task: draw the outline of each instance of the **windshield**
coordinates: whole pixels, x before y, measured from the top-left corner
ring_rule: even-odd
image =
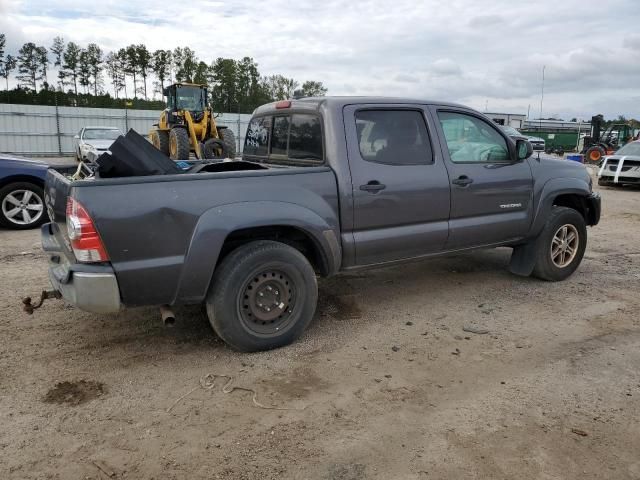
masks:
[[[83,139],[88,140],[115,140],[123,134],[117,129],[104,129],[93,128],[84,130]]]
[[[640,142],[632,142],[627,144],[615,152],[616,155],[621,155],[640,156]]]
[[[204,88],[188,86],[182,86],[176,88],[177,109],[181,110],[198,111],[203,111],[205,103],[205,90]]]
[[[519,131],[512,127],[508,126],[501,126],[501,128],[507,135],[512,136],[522,136],[522,135]]]

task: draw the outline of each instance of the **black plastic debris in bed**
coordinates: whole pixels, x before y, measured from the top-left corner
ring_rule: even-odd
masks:
[[[96,162],[98,166],[97,173],[100,178],[178,174],[184,171],[172,160],[157,149],[143,137],[131,128],[126,135],[118,138],[110,147],[111,154],[105,153],[100,156]]]

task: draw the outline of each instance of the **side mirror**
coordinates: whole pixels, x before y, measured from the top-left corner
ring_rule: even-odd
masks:
[[[80,138],[79,135],[76,134],[76,136],[75,134],[73,138],[75,139],[79,139]]]
[[[533,152],[533,148],[530,142],[526,140],[520,139],[516,141],[516,146],[517,160],[522,161],[530,157]]]

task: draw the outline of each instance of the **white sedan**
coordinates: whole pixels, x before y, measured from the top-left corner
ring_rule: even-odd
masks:
[[[74,147],[76,160],[80,161],[84,161],[88,159],[88,153],[93,153],[94,158],[107,151],[111,145],[119,136],[123,135],[119,129],[114,127],[88,126],[82,128],[74,137],[75,145]]]

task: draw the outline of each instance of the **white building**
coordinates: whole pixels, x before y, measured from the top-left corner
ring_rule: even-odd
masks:
[[[526,115],[522,114],[502,113],[496,113],[484,112],[484,114],[493,120],[496,124],[510,126],[514,128],[519,129],[523,127],[526,119]]]

